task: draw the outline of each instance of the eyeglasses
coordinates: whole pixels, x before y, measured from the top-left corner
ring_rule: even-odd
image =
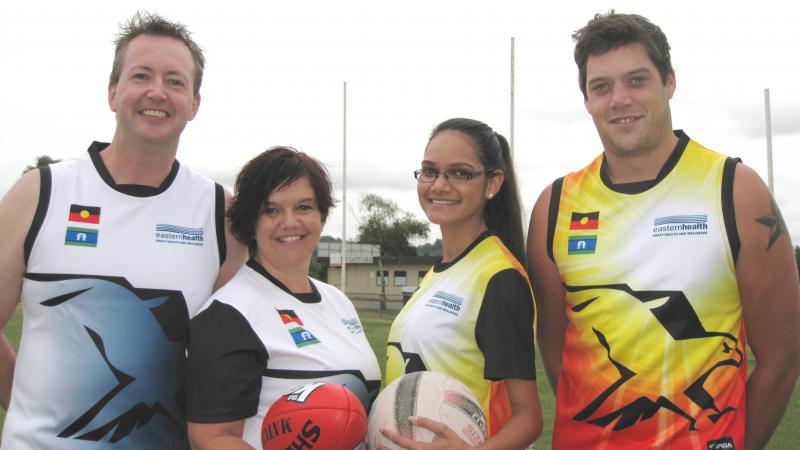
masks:
[[[453,183],[461,183],[469,181],[476,177],[485,174],[489,175],[493,172],[492,170],[484,171],[471,172],[464,169],[449,169],[440,171],[432,168],[422,168],[414,171],[414,177],[421,183],[431,183],[435,182],[439,175],[443,175],[446,181]]]

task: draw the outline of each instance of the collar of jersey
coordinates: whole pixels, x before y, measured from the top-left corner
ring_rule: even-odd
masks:
[[[642,193],[657,185],[660,181],[666,177],[677,164],[688,143],[690,138],[681,130],[675,130],[674,133],[678,139],[677,144],[655,179],[637,182],[613,184],[608,174],[607,161],[604,153],[600,169],[600,176],[605,186],[613,191],[624,194],[637,194]]]
[[[109,172],[100,155],[100,152],[110,145],[109,143],[94,141],[88,149],[92,161],[101,178],[108,186],[117,191],[124,194],[136,197],[151,197],[162,193],[168,189],[176,177],[180,166],[177,160],[173,162],[171,170],[167,176],[158,187],[132,184],[117,184]]]
[[[460,254],[450,262],[445,263],[440,260],[435,263],[432,270],[436,273],[442,272],[451,267],[461,260],[464,257],[475,247],[481,242],[488,237],[497,234],[490,230],[488,230],[483,232]]]
[[[321,296],[315,284],[311,280],[310,283],[312,289],[312,293],[295,293],[289,290],[286,286],[270,273],[260,264],[253,258],[250,258],[246,264],[252,269],[264,277],[273,284],[280,288],[282,290],[304,303],[317,303],[321,302]]]

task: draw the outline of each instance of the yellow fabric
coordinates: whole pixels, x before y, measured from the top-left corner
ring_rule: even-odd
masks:
[[[565,299],[568,320],[557,397],[557,410],[553,448],[706,448],[709,442],[730,438],[737,448],[743,448],[746,359],[742,313],[735,270],[722,213],[721,188],[725,157],[688,140],[686,147],[675,167],[653,187],[636,194],[618,192],[605,185],[600,176],[601,156],[584,169],[564,177],[552,250],[567,292]],[[597,222],[590,226],[583,216],[596,213]]]
[[[511,268],[517,269],[527,280],[526,271],[496,236],[488,236],[475,246],[469,253],[442,272],[429,271],[412,297],[393,322],[388,339],[386,375],[386,384],[405,374],[408,367],[414,366],[413,360],[407,367],[408,360],[418,358],[424,365],[424,369],[444,373],[460,380],[470,388],[480,402],[488,421],[488,430],[490,437],[510,418],[510,409],[507,392],[503,385],[492,387],[492,382],[484,378],[484,357],[476,342],[475,331],[478,316],[489,280],[498,272]],[[501,381],[494,384],[505,384]]]

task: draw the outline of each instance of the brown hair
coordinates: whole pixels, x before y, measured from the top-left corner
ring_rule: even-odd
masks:
[[[659,72],[664,84],[668,75],[674,73],[671,63],[670,47],[666,37],[662,30],[643,16],[632,14],[619,14],[612,10],[605,14],[597,14],[582,28],[576,31],[572,36],[576,43],[574,51],[574,58],[579,70],[579,85],[585,99],[587,98],[587,80],[586,67],[589,56],[603,54],[611,50],[633,43],[637,43],[642,45]]]
[[[185,26],[179,23],[169,21],[154,13],[136,11],[138,12],[125,23],[120,25],[120,31],[115,41],[115,55],[109,80],[111,85],[115,85],[119,82],[124,55],[128,45],[133,39],[141,35],[162,36],[174,38],[184,43],[188,48],[192,56],[195,66],[193,85],[193,94],[198,96],[202,80],[205,61],[201,48],[191,38],[191,34]]]

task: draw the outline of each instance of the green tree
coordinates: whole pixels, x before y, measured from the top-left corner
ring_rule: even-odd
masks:
[[[411,213],[403,211],[393,201],[384,199],[374,194],[367,194],[362,197],[361,201],[362,219],[358,227],[358,242],[379,245],[380,249],[379,266],[379,274],[383,274],[383,263],[385,257],[394,257],[408,255],[416,255],[416,250],[409,241],[416,238],[427,238],[429,231],[428,223],[416,219]],[[385,278],[381,275],[381,286],[380,309],[385,311],[386,307]]]
[[[417,255],[422,256],[443,256],[442,243],[442,239],[436,239],[436,241],[432,243],[426,243],[421,245],[417,247]]]
[[[62,161],[59,159],[54,159],[47,155],[36,156],[35,165],[29,165],[23,170],[23,174],[24,174],[36,168],[40,168],[46,166],[50,164],[56,163]]]

